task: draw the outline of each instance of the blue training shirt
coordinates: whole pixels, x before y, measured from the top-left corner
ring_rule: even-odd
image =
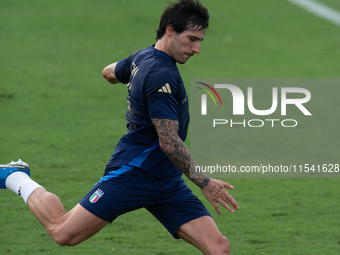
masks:
[[[151,121],[151,118],[163,118],[179,121],[179,136],[184,142],[186,138],[189,123],[188,100],[186,91],[175,60],[163,52],[155,49],[153,45],[147,48],[137,51],[127,58],[118,62],[115,69],[116,78],[121,82],[127,84],[128,93],[127,104],[128,109],[126,115],[128,133],[123,136],[118,143],[115,150],[108,163],[106,169],[105,174],[124,165],[141,168],[162,179],[168,179],[179,178],[182,173],[171,161],[162,150],[159,146],[158,137],[157,133]]]

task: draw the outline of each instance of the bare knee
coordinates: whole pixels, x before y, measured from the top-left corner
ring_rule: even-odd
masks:
[[[57,244],[61,246],[69,246],[68,243],[69,243],[67,239],[62,238],[58,238],[52,237],[53,239],[56,243]]]
[[[72,246],[76,244],[74,244],[72,245],[71,238],[66,235],[65,235],[61,233],[55,233],[51,234],[50,232],[50,235],[52,238],[58,245],[63,246]]]
[[[68,213],[59,217],[56,217],[49,225],[45,226],[48,233],[57,244],[61,246],[74,246],[80,243],[89,238],[95,234],[103,228],[108,222],[101,219],[89,212],[85,209],[79,204]]]
[[[57,228],[53,229],[49,229],[48,232],[51,237],[58,245],[63,246],[74,246],[80,243],[80,241],[77,241],[77,237],[75,236],[70,235],[70,233],[59,228],[60,229]]]
[[[221,235],[219,237],[212,239],[209,241],[207,241],[205,245],[200,247],[200,250],[206,255],[230,255],[230,243],[227,238]]]
[[[217,254],[230,255],[230,243],[226,237],[222,236],[217,240],[216,241],[215,245],[214,243],[213,252],[210,254]]]
[[[75,239],[71,238],[67,237],[69,236],[55,236],[51,238],[53,238],[53,239],[58,245],[63,246],[74,246],[80,243],[81,242],[77,242]]]
[[[223,241],[222,242],[222,248],[224,253],[222,254],[226,254],[228,255],[230,254],[230,250],[231,246],[230,243],[226,237],[222,236]]]

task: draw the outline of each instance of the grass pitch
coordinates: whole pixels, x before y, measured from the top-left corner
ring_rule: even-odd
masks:
[[[126,90],[125,85],[110,85],[101,76],[102,69],[107,65],[153,43],[160,15],[166,5],[161,1],[83,1],[2,0],[0,6],[0,22],[1,26],[0,53],[0,159],[2,164],[20,158],[30,164],[33,178],[47,189],[58,195],[68,211],[73,207],[102,175],[105,166],[125,128]],[[179,66],[184,82],[189,85],[190,78],[238,77],[242,78],[273,77],[298,78],[339,77],[340,41],[340,28],[307,12],[283,0],[276,1],[266,0],[253,1],[242,0],[238,1],[202,1],[210,10],[211,22],[199,55],[194,57],[185,65]],[[219,217],[202,196],[199,189],[188,183],[213,215],[221,231],[232,243],[232,254],[262,254],[338,254],[340,250],[339,217],[339,179],[228,179],[236,188],[231,192],[242,208],[232,215],[225,211]],[[21,199],[4,189],[0,195],[0,254],[197,254],[201,254],[186,243],[173,239],[154,218],[144,210],[135,211],[120,217],[95,236],[76,247],[60,247],[55,244],[31,214]],[[337,1],[325,0],[323,2],[340,11]]]

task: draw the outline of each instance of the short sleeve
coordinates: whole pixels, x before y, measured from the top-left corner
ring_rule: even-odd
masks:
[[[152,77],[151,79],[148,79],[145,90],[147,99],[150,118],[163,118],[175,120],[178,120],[178,99],[177,101],[178,84],[176,81],[176,79],[170,78],[166,75],[158,75],[159,78]]]
[[[131,55],[130,57],[119,61],[116,66],[115,69],[115,75],[118,80],[122,83],[126,83],[125,84],[129,82],[131,71],[130,73],[131,59]]]
[[[135,58],[141,50],[139,50],[132,54],[127,58],[119,61],[118,62],[115,69],[115,75],[118,80],[122,83],[126,84],[129,82],[131,74],[132,68],[132,64]]]

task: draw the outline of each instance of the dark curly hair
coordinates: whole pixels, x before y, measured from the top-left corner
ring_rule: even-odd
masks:
[[[171,3],[165,10],[162,15],[157,32],[156,39],[157,40],[161,39],[165,33],[167,25],[172,25],[176,33],[181,33],[186,30],[199,30],[203,29],[208,28],[209,24],[209,14],[207,8],[202,5],[199,0],[178,0],[174,3]]]

